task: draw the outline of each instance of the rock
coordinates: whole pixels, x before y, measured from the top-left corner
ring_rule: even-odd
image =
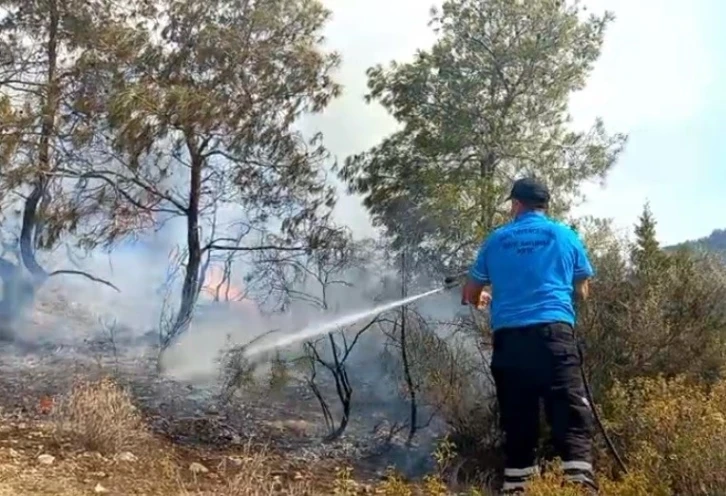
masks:
[[[47,454],[41,454],[37,459],[39,463],[46,465],[50,465],[54,463],[55,459],[55,457],[51,455]]]
[[[132,453],[127,451],[128,452],[124,452],[120,453],[115,457],[117,461],[128,462],[134,462],[138,461],[138,457]]]
[[[108,490],[99,483],[95,486],[94,491],[94,492],[99,494],[108,492]]]
[[[208,473],[209,471],[210,470],[200,463],[194,462],[190,464],[189,469],[192,473],[197,473],[195,474],[204,473]]]

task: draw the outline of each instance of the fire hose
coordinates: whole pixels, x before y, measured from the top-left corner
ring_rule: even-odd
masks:
[[[585,361],[580,339],[573,325],[573,335],[576,345],[580,361],[580,370],[584,386],[587,399],[594,418],[600,432],[604,439],[609,451],[623,474],[628,474],[628,469],[622,457],[615,446],[606,429],[599,414],[598,409],[593,397],[591,387],[585,369]],[[451,289],[459,285],[463,278],[467,276],[467,271],[454,276],[449,276],[444,279],[444,284],[447,289]]]

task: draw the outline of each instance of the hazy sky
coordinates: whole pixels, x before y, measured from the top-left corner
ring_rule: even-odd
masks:
[[[607,34],[603,53],[585,91],[573,96],[571,110],[576,123],[587,124],[596,116],[601,116],[609,130],[630,133],[628,147],[603,188],[596,186],[588,188],[589,201],[579,212],[614,218],[619,227],[628,228],[635,222],[645,201],[649,200],[659,222],[659,237],[664,244],[707,235],[715,228],[726,228],[723,193],[726,188],[726,63],[726,34],[719,23],[726,19],[726,2],[718,0],[588,0],[583,2],[592,11],[612,10],[617,17]],[[435,38],[427,25],[432,0],[323,0],[334,12],[326,33],[329,46],[342,54],[343,62],[338,78],[345,87],[343,96],[329,107],[324,114],[305,121],[305,129],[323,131],[328,146],[339,159],[368,148],[395,129],[395,123],[377,104],[367,105],[362,98],[366,91],[365,69],[377,63],[409,59],[416,49],[429,47]],[[371,232],[367,215],[356,197],[341,198],[338,218],[363,235]]]

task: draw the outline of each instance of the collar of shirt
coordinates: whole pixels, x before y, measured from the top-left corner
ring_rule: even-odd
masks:
[[[536,217],[544,217],[546,213],[539,211],[529,211],[518,215],[514,220],[515,222],[519,222],[528,219]]]

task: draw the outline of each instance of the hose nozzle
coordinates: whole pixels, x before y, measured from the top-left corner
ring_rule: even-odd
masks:
[[[467,275],[466,270],[456,275],[451,276],[447,276],[444,280],[444,284],[447,289],[450,289],[455,287],[461,283],[463,278]]]

